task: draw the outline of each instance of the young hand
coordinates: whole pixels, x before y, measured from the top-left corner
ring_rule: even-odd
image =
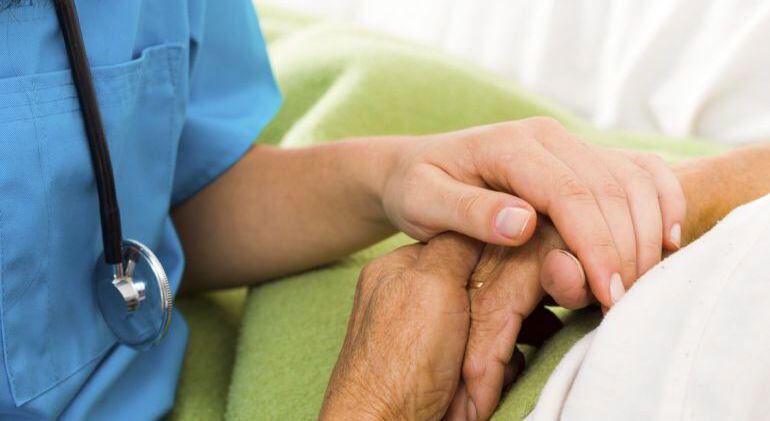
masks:
[[[422,242],[444,231],[455,231],[492,244],[514,246],[524,244],[535,232],[536,211],[549,216],[569,247],[583,264],[592,293],[604,306],[609,307],[620,297],[636,278],[660,260],[662,248],[676,250],[681,240],[681,225],[685,216],[686,204],[678,181],[669,168],[656,156],[612,151],[587,145],[568,132],[557,121],[547,118],[532,118],[523,120],[473,128],[456,132],[396,142],[398,152],[387,167],[379,192],[385,213],[396,227]]]

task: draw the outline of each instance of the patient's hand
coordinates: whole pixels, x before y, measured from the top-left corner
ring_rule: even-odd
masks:
[[[522,247],[510,248],[487,245],[470,281],[471,309],[471,325],[462,371],[463,382],[459,386],[448,415],[448,419],[489,419],[496,407],[505,384],[513,380],[516,361],[512,361],[513,352],[524,320],[536,309],[546,293],[546,289],[558,298],[561,304],[571,308],[581,307],[592,301],[581,266],[575,258],[567,252],[564,242],[547,219],[543,217],[532,240]]]
[[[427,245],[417,244],[401,248],[369,264],[361,273],[345,340],[328,386],[321,415],[322,419],[349,419],[354,420],[377,419],[439,419],[446,411],[457,387],[469,330],[469,299],[466,288],[468,279],[478,260],[482,244],[451,232],[434,238]]]

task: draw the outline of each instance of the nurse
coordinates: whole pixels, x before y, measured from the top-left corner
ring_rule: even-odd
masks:
[[[356,139],[314,147],[288,150],[251,145],[281,104],[252,4],[248,0],[80,1],[76,3],[109,147],[125,237],[137,239],[152,248],[166,269],[173,292],[245,285],[326,263],[401,230],[423,242],[445,231],[456,231],[482,241],[510,247],[524,244],[535,230],[537,212],[547,214],[585,268],[587,280],[597,299],[609,308],[642,272],[660,260],[660,246],[677,249],[686,206],[677,179],[654,157],[634,158],[584,145],[553,120],[538,118],[481,127],[434,136]],[[96,187],[79,105],[54,7],[50,0],[0,1],[0,296],[2,358],[0,364],[0,418],[65,419],[155,419],[170,410],[187,338],[185,320],[175,312],[167,335],[159,345],[142,353],[119,344],[105,323],[94,298],[93,273],[103,251]],[[574,267],[572,260],[554,260]]]

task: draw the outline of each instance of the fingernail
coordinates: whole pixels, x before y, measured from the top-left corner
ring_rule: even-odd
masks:
[[[610,283],[610,291],[611,299],[613,304],[617,303],[625,294],[625,288],[622,281],[620,274],[616,273],[611,276]]]
[[[521,236],[524,231],[531,216],[531,213],[524,209],[512,207],[506,207],[498,212],[495,223],[497,231],[502,235],[508,238],[515,239]]]
[[[581,279],[585,281],[585,274],[581,264],[577,258],[572,254],[564,250],[559,249],[558,251],[563,254],[571,258],[571,259],[574,263],[579,271]]]
[[[676,224],[673,224],[670,230],[670,240],[676,247],[678,250],[681,246],[681,225],[678,223],[674,223]]]
[[[476,421],[477,419],[477,410],[475,405],[472,399],[469,398],[467,404],[467,416],[468,420],[472,421]]]

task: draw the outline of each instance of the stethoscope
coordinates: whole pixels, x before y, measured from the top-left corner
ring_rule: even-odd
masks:
[[[123,239],[119,209],[109,151],[76,10],[73,0],[55,0],[57,16],[64,39],[73,80],[76,88],[96,182],[100,211],[101,228],[103,241],[103,255],[97,263],[94,273],[95,300],[107,325],[122,344],[140,350],[148,348],[160,341],[166,332],[170,323],[173,299],[166,273],[157,257],[147,246],[135,240]]]

